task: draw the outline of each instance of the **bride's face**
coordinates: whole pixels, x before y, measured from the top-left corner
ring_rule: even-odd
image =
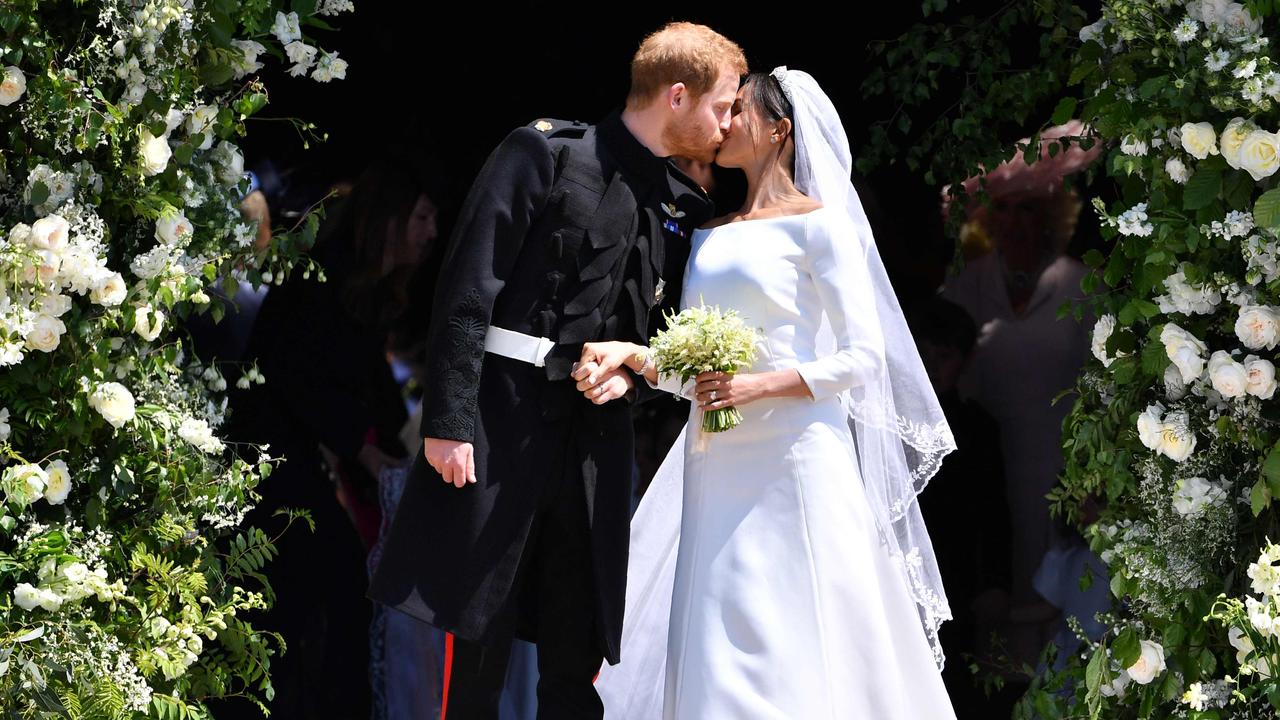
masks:
[[[750,84],[745,84],[739,90],[733,107],[730,127],[715,159],[716,164],[726,168],[751,169],[779,151],[779,144],[769,142],[779,128],[779,123],[772,122],[762,115],[758,106],[753,102]]]

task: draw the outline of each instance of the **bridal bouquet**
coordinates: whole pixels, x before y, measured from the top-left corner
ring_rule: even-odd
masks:
[[[651,340],[650,345],[658,372],[665,376],[678,375],[683,383],[705,372],[720,372],[733,373],[753,363],[760,334],[753,328],[749,327],[735,311],[721,312],[719,307],[688,307],[679,313],[667,315],[668,327]],[[735,406],[705,411],[701,428],[707,432],[721,432],[739,425],[743,419],[740,412]]]

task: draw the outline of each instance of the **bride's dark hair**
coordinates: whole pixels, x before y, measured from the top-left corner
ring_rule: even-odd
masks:
[[[759,114],[768,121],[775,123],[785,118],[791,121],[791,130],[788,135],[794,132],[795,123],[792,103],[788,100],[777,78],[770,73],[756,72],[748,75],[743,84],[748,88],[747,97],[750,105],[758,109]],[[785,149],[785,138],[783,161],[787,170],[794,176],[795,170],[794,144],[790,149]]]

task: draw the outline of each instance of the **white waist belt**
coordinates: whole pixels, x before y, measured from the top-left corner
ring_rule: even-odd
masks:
[[[485,350],[506,357],[530,363],[537,367],[543,367],[545,357],[556,344],[547,338],[536,337],[490,325],[487,331],[485,342]]]

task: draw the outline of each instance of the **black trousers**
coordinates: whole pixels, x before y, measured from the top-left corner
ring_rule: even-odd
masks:
[[[496,720],[515,628],[515,617],[523,617],[536,628],[539,677],[537,691],[539,720],[602,719],[603,704],[593,685],[603,663],[595,622],[595,591],[583,480],[571,470],[559,473],[543,493],[517,573],[512,598],[516,612],[503,614],[513,619],[494,635],[493,644],[483,645],[447,635],[442,720]]]

